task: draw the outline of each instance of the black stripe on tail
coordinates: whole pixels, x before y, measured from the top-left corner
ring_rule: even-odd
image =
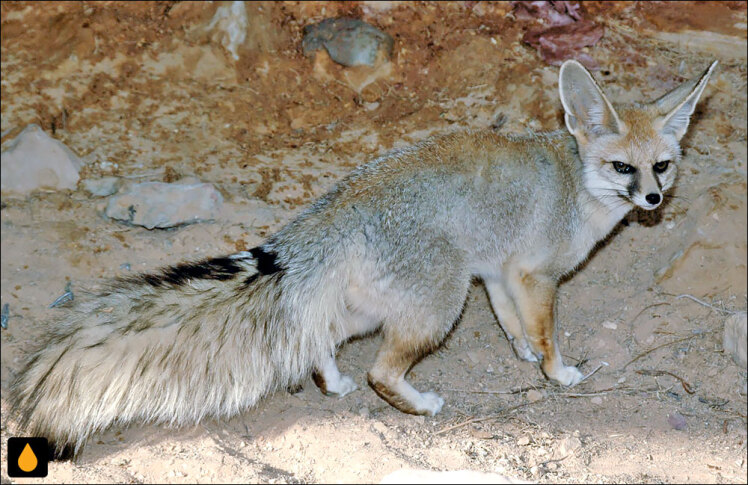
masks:
[[[231,279],[238,273],[244,270],[235,260],[226,257],[220,257],[194,262],[184,263],[163,269],[160,273],[152,274],[148,274],[140,276],[144,282],[154,287],[169,286],[167,285],[179,286],[184,284],[193,279],[199,279],[218,280],[223,281]]]
[[[249,251],[256,262],[257,273],[250,276],[244,281],[243,288],[245,288],[252,284],[260,275],[268,275],[281,272],[285,269],[277,262],[277,254],[274,252],[265,250],[261,247],[255,247]]]

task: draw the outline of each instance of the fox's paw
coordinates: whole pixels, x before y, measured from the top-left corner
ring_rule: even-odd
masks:
[[[539,360],[533,352],[529,344],[526,339],[522,338],[518,339],[512,339],[512,346],[518,358],[530,362],[536,362]]]
[[[358,389],[358,387],[354,380],[349,376],[345,375],[341,375],[339,379],[333,382],[327,382],[325,394],[329,396],[333,396],[342,397]]]
[[[572,386],[580,382],[585,377],[579,370],[579,369],[573,366],[562,366],[564,365],[558,367],[553,373],[549,373],[548,377],[556,381],[560,384],[566,386]]]
[[[349,376],[337,373],[328,373],[328,376],[326,377],[319,373],[315,372],[312,376],[315,383],[319,388],[322,393],[328,396],[335,396],[342,397],[358,389],[358,387],[354,380]]]
[[[425,392],[420,395],[421,399],[417,410],[417,414],[433,416],[440,412],[444,404],[444,399],[434,392]]]
[[[358,386],[355,382],[351,377],[346,375],[342,375],[338,383],[337,389],[329,390],[335,394],[340,397],[342,397],[358,389]]]

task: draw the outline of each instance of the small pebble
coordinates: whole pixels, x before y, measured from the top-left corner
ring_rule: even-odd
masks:
[[[536,402],[542,399],[543,399],[544,395],[543,393],[537,390],[533,389],[527,392],[526,396],[529,402]]]
[[[687,427],[686,418],[677,412],[674,412],[668,416],[668,422],[673,429],[678,430],[685,430]]]
[[[591,399],[591,403],[598,405],[601,405],[603,402],[602,398],[598,396],[596,396]]]
[[[530,440],[528,436],[521,436],[517,441],[517,445],[522,446],[527,446],[530,442]]]
[[[602,324],[603,327],[608,329],[615,330],[617,329],[617,324],[613,322],[605,320]]]

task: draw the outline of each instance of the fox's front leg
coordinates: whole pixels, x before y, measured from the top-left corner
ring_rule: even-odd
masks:
[[[575,366],[565,366],[558,347],[555,324],[554,311],[557,289],[557,281],[545,275],[530,273],[520,269],[515,269],[507,274],[507,283],[514,300],[518,312],[523,323],[528,342],[532,348],[534,353],[542,358],[541,367],[547,377],[567,386],[574,385],[582,380],[583,375]]]
[[[490,301],[492,307],[500,325],[507,336],[516,354],[520,359],[532,362],[538,361],[525,337],[520,318],[515,307],[515,305],[508,293],[505,285],[500,278],[501,277],[484,277],[484,282]]]

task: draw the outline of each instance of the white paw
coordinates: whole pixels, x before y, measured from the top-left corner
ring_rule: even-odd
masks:
[[[538,359],[533,352],[529,344],[526,339],[522,338],[523,339],[516,339],[512,340],[512,345],[517,356],[521,359],[530,362],[537,362]]]
[[[584,376],[576,367],[572,366],[562,366],[551,375],[549,375],[550,378],[565,386],[572,386],[578,383],[582,380]]]
[[[427,414],[433,416],[437,414],[442,408],[444,404],[444,399],[437,394],[432,392],[425,392],[420,394],[421,400],[418,407],[419,414]]]
[[[358,387],[354,380],[349,376],[345,375],[341,375],[339,379],[332,388],[328,385],[327,393],[330,394],[337,395],[338,397],[342,397],[358,389]]]

